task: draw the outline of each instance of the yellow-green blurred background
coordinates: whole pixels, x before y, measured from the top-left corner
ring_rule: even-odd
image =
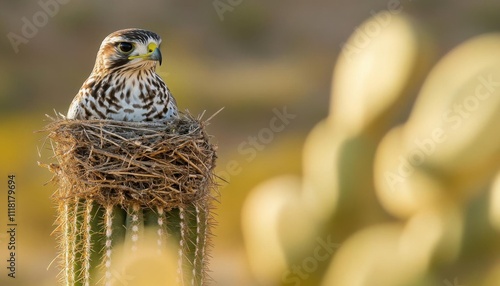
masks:
[[[215,212],[217,221],[211,267],[215,285],[272,285],[252,273],[244,242],[242,228],[242,209],[247,196],[260,182],[278,175],[302,173],[302,148],[309,131],[329,113],[332,71],[343,45],[360,24],[377,12],[388,8],[388,0],[362,1],[249,1],[89,1],[77,0],[57,1],[41,0],[37,1],[0,1],[0,276],[0,285],[56,285],[57,268],[50,263],[56,258],[55,236],[51,236],[56,212],[49,197],[56,187],[46,183],[52,178],[48,171],[37,166],[37,161],[48,161],[43,134],[32,133],[46,125],[45,114],[53,114],[53,110],[65,113],[72,99],[92,69],[97,50],[103,38],[115,30],[131,27],[139,27],[157,32],[162,38],[163,65],[158,70],[175,96],[180,109],[187,109],[195,115],[205,111],[205,118],[225,107],[211,122],[209,129],[219,147],[218,173],[230,183],[220,185],[220,201]],[[474,36],[488,32],[500,31],[500,2],[492,0],[486,1],[449,0],[443,1],[416,1],[402,0],[400,4],[404,13],[412,17],[428,38],[429,67],[454,47]],[[6,277],[6,195],[8,174],[15,174],[17,182],[17,222],[18,262],[16,280]],[[482,273],[474,270],[476,261],[498,260],[499,243],[492,249],[480,249],[468,265],[442,264],[434,277],[442,286],[460,279],[461,285],[472,285],[481,278],[466,273]],[[42,3],[52,3],[53,14],[15,51],[8,36],[11,32],[23,37],[24,18],[33,23],[33,16],[40,15],[38,21],[44,22]],[[276,112],[284,109],[296,116],[278,132],[264,134]],[[466,208],[479,207],[487,195],[479,193]],[[411,103],[406,108],[393,122],[403,122],[409,114]],[[417,80],[407,93],[416,94],[422,82]],[[342,219],[336,226],[349,229],[350,219]],[[390,222],[396,220],[381,209],[379,216]],[[489,233],[476,244],[489,243],[492,237]],[[38,158],[37,147],[42,149],[43,159]],[[342,235],[337,235],[336,242],[343,245]],[[266,138],[256,143],[252,139],[260,136]],[[305,279],[298,285],[312,285]],[[373,199],[375,194],[369,194],[366,199]],[[328,268],[326,262],[318,268]],[[262,205],[265,214],[268,206]],[[470,246],[467,251],[476,252]]]

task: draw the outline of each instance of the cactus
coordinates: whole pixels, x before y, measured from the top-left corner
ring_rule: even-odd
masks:
[[[243,209],[243,232],[253,273],[262,285],[448,285],[453,281],[465,285],[478,285],[479,276],[486,285],[498,285],[497,267],[488,256],[478,259],[478,252],[486,256],[497,245],[487,220],[487,198],[473,198],[491,187],[490,219],[492,225],[498,228],[498,171],[500,167],[500,136],[498,130],[500,119],[500,60],[495,56],[500,47],[500,34],[481,35],[459,46],[437,63],[424,80],[432,55],[427,38],[416,24],[402,13],[383,11],[360,25],[344,46],[334,71],[330,114],[310,132],[303,150],[303,175],[299,177],[285,176],[271,179],[256,187],[249,196]],[[265,219],[255,219],[262,211],[262,205],[268,211]],[[272,245],[273,251],[258,249],[264,243]],[[469,269],[471,259],[482,267]],[[469,276],[468,282],[457,275]],[[418,93],[416,89],[422,82],[422,87]]]
[[[57,118],[46,127],[58,163],[49,166],[59,187],[54,196],[58,209],[58,228],[62,285],[117,285],[120,280],[127,279],[142,285],[206,285],[210,281],[207,273],[211,230],[213,219],[211,214],[214,198],[212,192],[215,188],[213,170],[216,158],[215,149],[204,129],[205,123],[184,114],[179,120],[160,123],[136,123],[101,120],[80,121]],[[162,269],[158,276],[165,276],[163,281],[152,276],[159,274],[146,270],[150,277],[140,279],[130,274],[134,269],[127,269],[127,265],[141,260],[141,255],[151,250],[156,253],[159,264],[169,265],[169,269]],[[122,251],[121,255],[116,254],[118,249]]]

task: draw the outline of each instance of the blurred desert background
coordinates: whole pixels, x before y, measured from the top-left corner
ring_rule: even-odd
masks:
[[[69,104],[92,69],[100,41],[114,30],[135,27],[156,31],[162,38],[163,65],[157,69],[173,93],[181,110],[209,117],[223,107],[207,127],[219,149],[217,173],[228,182],[221,182],[211,263],[214,285],[500,285],[500,191],[499,166],[500,92],[495,90],[495,78],[500,81],[500,47],[498,35],[475,41],[447,58],[452,50],[476,36],[500,31],[500,1],[408,1],[285,1],[268,3],[252,1],[120,1],[42,0],[38,1],[1,1],[0,11],[0,285],[57,285],[57,266],[49,266],[56,256],[55,236],[51,236],[56,212],[50,197],[57,187],[47,183],[52,175],[36,163],[49,161],[43,134],[33,132],[47,124],[45,114],[66,113]],[[7,278],[7,175],[17,175],[17,279]],[[416,161],[408,178],[388,177],[388,171],[400,168],[399,154],[407,154]],[[494,83],[482,88],[491,93],[487,102],[465,96],[486,80]],[[447,113],[457,99],[474,111]],[[22,36],[26,21],[40,23],[29,37]],[[371,20],[373,35],[361,26],[379,11],[383,17]],[[25,38],[25,42],[13,46],[9,32]],[[362,40],[350,36],[364,30],[364,45],[355,47]],[[51,16],[40,3],[53,3]],[[442,149],[424,145],[430,137]],[[442,114],[448,114],[449,123],[439,123]],[[414,134],[421,144],[411,148]],[[352,53],[340,52],[347,42]],[[385,191],[384,181],[397,190]],[[330,242],[335,248],[319,248]]]

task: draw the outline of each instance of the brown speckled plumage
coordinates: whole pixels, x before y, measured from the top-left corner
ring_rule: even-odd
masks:
[[[115,32],[106,37],[102,43],[98,52],[95,65],[90,76],[85,82],[72,102],[67,115],[71,119],[108,119],[124,121],[151,121],[167,119],[178,116],[176,103],[166,84],[155,71],[157,61],[161,62],[161,54],[159,50],[161,39],[156,33],[139,29],[127,29]],[[126,48],[130,43],[133,49],[127,52],[123,51],[122,47]]]

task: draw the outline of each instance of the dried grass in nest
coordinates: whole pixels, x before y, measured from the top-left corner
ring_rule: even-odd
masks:
[[[213,172],[216,158],[216,147],[209,142],[209,137],[205,131],[206,121],[195,119],[187,113],[180,115],[179,119],[163,122],[128,122],[105,120],[69,120],[62,118],[52,118],[52,122],[43,129],[48,132],[58,164],[53,164],[48,167],[54,174],[60,188],[55,194],[56,200],[91,199],[102,205],[116,205],[129,206],[135,204],[147,207],[158,207],[169,209],[208,199],[216,185]]]

